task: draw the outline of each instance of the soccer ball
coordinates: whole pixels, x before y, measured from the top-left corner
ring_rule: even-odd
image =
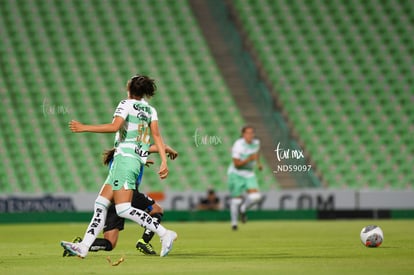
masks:
[[[381,245],[383,241],[384,237],[383,232],[381,228],[375,225],[370,225],[363,228],[360,233],[360,238],[362,243],[367,247],[377,247]]]

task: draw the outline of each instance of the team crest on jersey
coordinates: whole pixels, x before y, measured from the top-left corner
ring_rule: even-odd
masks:
[[[137,115],[137,118],[142,119],[140,120],[148,121],[149,116],[148,115],[148,114],[142,111],[139,111]]]
[[[134,103],[133,108],[138,111],[137,116],[137,118],[148,122],[151,112],[151,108],[148,106],[144,106],[140,104],[135,104]]]

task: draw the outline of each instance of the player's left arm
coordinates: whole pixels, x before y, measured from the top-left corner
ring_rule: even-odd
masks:
[[[172,160],[173,160],[178,157],[178,152],[168,145],[167,144],[163,144],[165,145],[165,151],[168,157]],[[158,153],[158,148],[153,144],[152,144],[149,149],[149,153]]]
[[[155,163],[153,160],[147,159],[145,165],[147,167],[149,167]]]
[[[257,154],[257,161],[256,159],[257,166],[259,171],[262,171],[263,167],[263,166],[260,160],[260,151],[258,151]]]
[[[256,162],[258,170],[261,171],[262,171],[263,167],[263,166],[260,159],[260,140],[257,140],[258,145],[259,147],[258,146],[257,157]]]
[[[178,157],[178,152],[168,145],[166,143],[165,148],[166,152],[168,156],[171,160],[173,160]]]
[[[155,145],[158,149],[161,160],[160,168],[158,173],[161,179],[163,179],[167,178],[168,174],[169,170],[168,172],[167,157],[165,151],[165,145],[158,126],[158,122],[159,121],[155,120],[150,123],[150,127],[152,135]]]

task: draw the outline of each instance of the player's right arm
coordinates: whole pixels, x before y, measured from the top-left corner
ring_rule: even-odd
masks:
[[[72,132],[77,133],[84,132],[107,133],[115,133],[123,126],[124,122],[127,117],[129,113],[130,107],[127,100],[122,100],[118,105],[114,113],[112,122],[111,123],[95,125],[87,125],[75,120],[69,121],[69,127]]]
[[[252,161],[254,161],[258,159],[258,153],[253,153],[255,154],[251,154],[248,158],[244,159],[233,158],[233,163],[236,168],[242,167],[243,166],[247,164]]]
[[[113,133],[118,131],[122,126],[124,122],[124,118],[119,116],[116,116],[111,123],[106,124],[92,125],[87,125],[75,120],[71,120],[69,123],[69,127],[72,132],[77,133],[84,132],[105,133]]]
[[[243,148],[240,142],[241,141],[236,141],[233,146],[232,149],[232,158],[233,164],[235,167],[236,168],[240,168],[244,166],[250,162],[258,159],[258,152],[252,154],[245,158],[242,157],[243,153]]]

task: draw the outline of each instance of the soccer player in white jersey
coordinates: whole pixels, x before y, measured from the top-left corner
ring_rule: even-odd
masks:
[[[117,243],[119,234],[124,228],[125,218],[122,218],[117,215],[115,205],[111,204],[108,209],[105,223],[103,231],[103,238],[96,238],[94,242],[88,250],[96,252],[100,250],[111,251],[114,249]],[[139,187],[142,181],[144,166],[141,166],[141,170],[136,182],[136,187],[133,191],[131,203],[133,207],[143,210],[149,214],[153,219],[160,223],[161,223],[163,215],[163,208],[150,197],[140,192]],[[157,255],[150,242],[155,233],[147,229],[145,229],[141,239],[140,238],[136,244],[136,248],[141,252],[147,255]],[[110,167],[113,161],[113,157],[115,152],[115,147],[109,150],[105,150],[103,157],[103,164]],[[179,153],[165,143],[165,149],[168,157],[172,160],[176,159]],[[151,153],[158,153],[156,146],[151,144],[149,151]],[[69,251],[64,248],[63,257],[70,256],[75,256]],[[76,243],[82,241],[82,237],[75,237],[72,242]],[[152,160],[147,160],[146,166],[148,167],[154,163]]]
[[[230,203],[231,226],[233,230],[238,230],[238,217],[240,213],[242,223],[246,222],[246,210],[260,202],[262,197],[260,193],[258,184],[254,169],[256,164],[259,170],[262,170],[262,166],[259,160],[260,141],[255,138],[254,128],[251,126],[246,126],[242,128],[241,138],[235,141],[232,148],[232,161],[228,169],[228,186],[231,198]]]
[[[116,132],[114,145],[115,149],[114,159],[107,178],[94,204],[94,214],[81,242],[77,243],[62,241],[61,246],[82,258],[86,257],[88,250],[104,227],[108,207],[114,200],[117,215],[123,218],[129,219],[154,232],[160,237],[162,245],[160,256],[165,257],[172,248],[173,243],[177,236],[176,232],[167,229],[156,221],[146,212],[131,206],[131,200],[137,177],[140,172],[140,166],[145,165],[149,152],[151,135],[158,150],[161,160],[160,168],[158,173],[161,179],[165,179],[168,174],[167,160],[164,143],[158,127],[158,119],[156,110],[145,101],[145,97],[150,98],[155,94],[156,86],[154,80],[142,75],[136,75],[129,80],[127,84],[128,99],[120,101],[116,109],[111,123],[96,125],[86,125],[74,120],[69,123],[70,130],[76,133],[84,132],[107,133]]]

